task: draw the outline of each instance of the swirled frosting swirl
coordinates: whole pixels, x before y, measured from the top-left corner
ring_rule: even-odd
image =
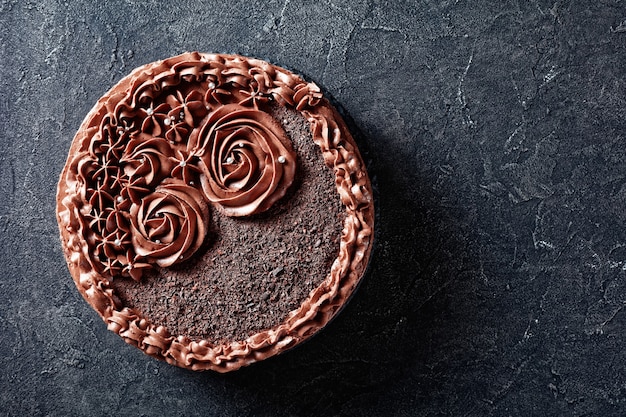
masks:
[[[178,182],[164,182],[156,188],[154,192],[144,197],[140,204],[133,204],[130,208],[132,244],[135,252],[149,261],[163,267],[171,266],[188,258],[202,245],[206,234],[208,217],[208,209],[197,189]]]
[[[201,178],[202,188],[207,199],[220,206],[223,212],[230,216],[245,216],[263,212],[284,195],[293,181],[295,173],[295,154],[283,129],[269,114],[258,110],[234,104],[223,106],[211,114],[199,134],[197,143],[192,145],[193,150],[200,158],[200,164],[203,174]]]
[[[131,179],[142,178],[145,180],[145,185],[150,186],[158,184],[169,175],[173,167],[173,163],[170,159],[174,154],[168,142],[162,138],[155,137],[148,140],[133,139],[129,141],[120,162],[124,169],[125,174]]]

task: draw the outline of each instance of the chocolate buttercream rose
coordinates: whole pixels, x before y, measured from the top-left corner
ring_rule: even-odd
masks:
[[[162,183],[151,193],[142,199],[141,204],[133,204],[130,208],[132,245],[135,252],[152,263],[162,267],[166,267],[185,260],[195,253],[202,246],[207,230],[209,215],[207,206],[198,190],[176,181]]]
[[[200,179],[205,196],[209,201],[219,206],[224,214],[231,216],[246,216],[262,212],[270,208],[273,203],[282,198],[293,181],[295,173],[295,154],[283,128],[268,114],[263,111],[234,104],[221,107],[210,115],[201,129],[197,139],[189,144],[191,151],[200,158],[199,164],[202,171]]]
[[[173,167],[173,163],[170,159],[174,154],[168,142],[162,138],[155,137],[148,140],[133,139],[129,141],[120,162],[123,167],[125,174],[131,179],[143,178],[147,186],[152,186],[160,182],[169,175]]]

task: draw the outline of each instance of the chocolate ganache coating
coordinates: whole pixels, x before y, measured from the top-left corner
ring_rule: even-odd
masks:
[[[88,114],[75,137],[57,189],[57,214],[63,248],[77,288],[113,331],[149,355],[188,369],[226,372],[279,353],[302,342],[324,326],[345,303],[360,280],[368,262],[373,235],[373,205],[371,187],[364,164],[343,121],[316,86],[283,69],[260,60],[231,55],[188,53],[138,68],[104,95]],[[247,244],[260,250],[248,252],[247,261],[237,257]],[[311,243],[311,231],[318,231],[321,238]],[[309,250],[312,256],[296,256],[300,249]]]

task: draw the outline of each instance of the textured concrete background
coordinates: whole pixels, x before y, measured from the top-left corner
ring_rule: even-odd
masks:
[[[622,0],[564,1],[560,0],[361,2],[343,0],[225,1],[56,1],[0,0],[0,415],[93,416],[212,416],[363,415],[433,416],[626,415],[626,89],[626,5]],[[136,66],[189,50],[238,53],[262,58],[294,70],[324,87],[353,119],[379,187],[379,234],[371,270],[350,305],[324,332],[297,350],[230,375],[195,374],[155,361],[113,335],[75,290],[61,252],[53,210],[56,182],[72,138],[83,117],[105,91]]]

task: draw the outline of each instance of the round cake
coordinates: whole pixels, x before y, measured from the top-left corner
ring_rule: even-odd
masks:
[[[76,287],[112,331],[147,354],[183,368],[227,372],[280,353],[301,343],[326,325],[348,300],[365,272],[372,246],[374,213],[371,185],[359,150],[342,119],[317,86],[284,69],[261,60],[232,55],[188,53],[137,68],[102,97],[85,118],[73,140],[57,189],[57,214],[63,250]]]

